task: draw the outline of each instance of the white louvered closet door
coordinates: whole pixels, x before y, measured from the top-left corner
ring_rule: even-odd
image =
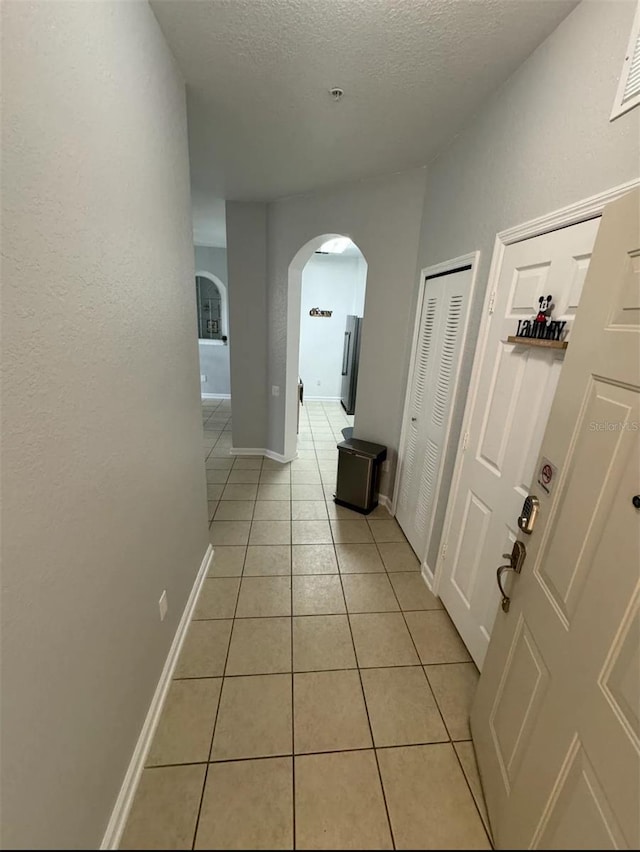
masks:
[[[450,416],[455,392],[472,279],[471,267],[426,280],[419,323],[414,340],[413,367],[409,380],[405,417],[396,517],[416,554],[422,560],[427,550],[431,533],[450,421]]]

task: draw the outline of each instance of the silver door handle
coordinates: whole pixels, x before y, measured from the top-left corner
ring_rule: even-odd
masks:
[[[341,375],[346,377],[348,370],[348,364],[350,348],[351,336],[351,332],[345,331],[344,335],[343,358],[342,368]]]
[[[501,596],[501,606],[504,612],[508,612],[510,605],[510,598],[506,593],[502,584],[502,576],[505,571],[512,571],[518,574],[521,572],[523,563],[526,556],[526,549],[524,544],[520,541],[515,541],[513,548],[511,553],[503,554],[503,558],[509,559],[509,564],[501,565],[497,570],[497,581]]]

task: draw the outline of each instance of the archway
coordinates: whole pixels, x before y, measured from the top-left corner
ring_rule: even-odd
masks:
[[[229,337],[228,292],[226,286],[222,280],[210,272],[204,271],[195,271],[195,279],[204,278],[212,282],[216,287],[220,295],[221,306],[220,315],[220,337]],[[211,343],[220,345],[224,342],[220,340],[209,340],[199,335],[200,342],[207,343]],[[198,301],[198,310],[200,313],[200,305]]]
[[[302,281],[303,272],[307,264],[318,250],[330,240],[345,238],[344,234],[326,233],[317,236],[305,243],[297,252],[290,263],[288,272],[287,315],[287,336],[285,402],[284,459],[293,459],[297,453],[297,440],[299,393],[298,389],[299,371],[301,315]],[[366,274],[367,263],[364,254],[354,241],[350,241],[364,261]]]

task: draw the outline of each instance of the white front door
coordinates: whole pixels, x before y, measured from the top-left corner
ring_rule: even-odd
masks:
[[[478,376],[474,397],[468,400],[465,418],[466,448],[458,458],[444,526],[437,590],[478,667],[482,667],[499,601],[494,575],[503,553],[510,551],[517,534],[516,520],[526,496],[564,358],[564,351],[508,343],[507,337],[516,333],[518,321],[536,315],[539,296],[553,296],[553,318],[566,321],[569,330],[576,312],[600,219],[595,219],[505,247],[484,346],[479,345],[473,372]]]
[[[444,274],[425,275],[422,302],[414,336],[414,344],[404,417],[401,458],[396,508],[396,517],[413,549],[421,560],[425,555],[432,527],[452,404],[456,389],[458,372],[473,279],[472,265],[468,264],[464,268]]]
[[[557,467],[557,480],[548,496],[533,480],[532,491],[540,500],[540,512],[531,536],[520,535],[528,551],[520,577],[515,575],[508,589],[513,601],[507,614],[499,611],[472,713],[472,731],[497,848],[587,849],[640,848],[640,236],[640,191],[635,191],[605,207],[580,308],[542,444],[538,466],[544,457]]]

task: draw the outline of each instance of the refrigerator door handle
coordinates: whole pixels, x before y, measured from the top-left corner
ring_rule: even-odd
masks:
[[[351,337],[351,331],[345,331],[344,336],[345,337],[344,341],[343,354],[342,371],[341,375],[346,376],[348,372]]]

